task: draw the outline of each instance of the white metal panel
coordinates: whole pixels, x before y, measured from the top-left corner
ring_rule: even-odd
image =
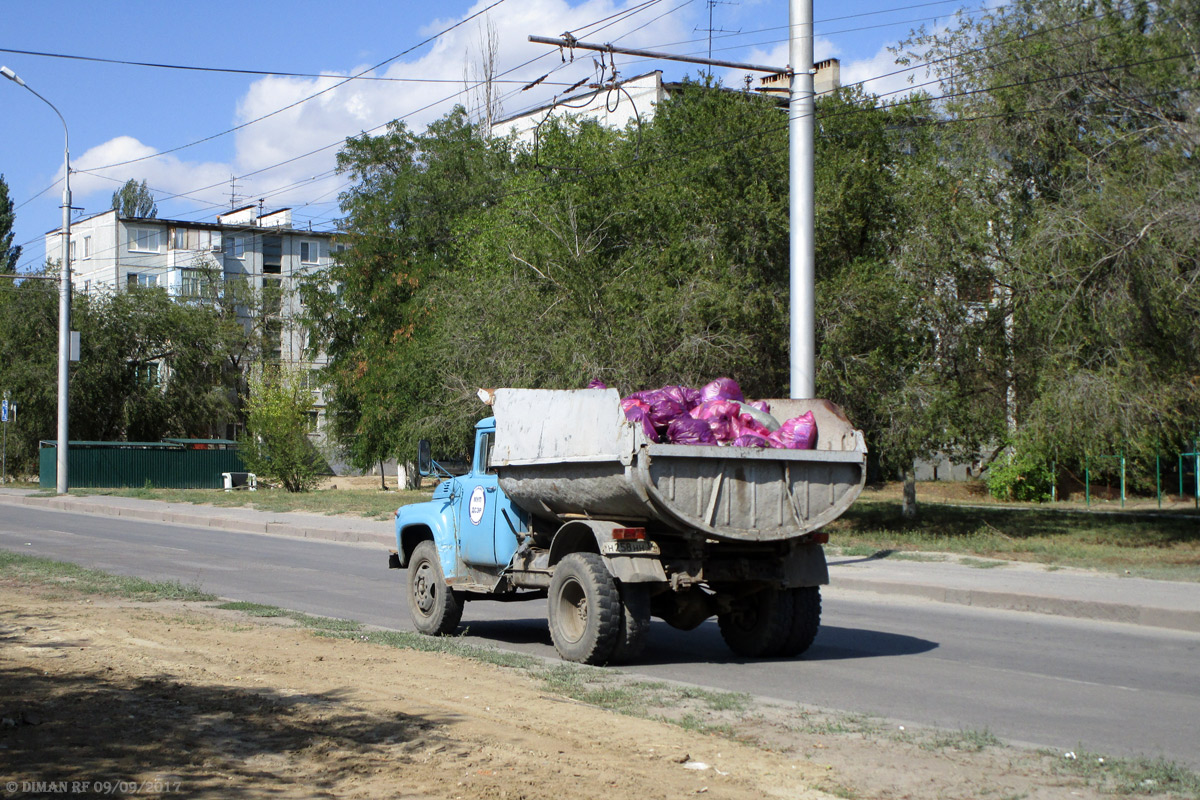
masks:
[[[626,465],[631,463],[638,438],[645,439],[625,418],[620,406],[620,396],[615,389],[551,390],[501,388],[496,390],[494,406],[497,430],[492,464],[500,466],[568,462],[593,462],[616,461]]]

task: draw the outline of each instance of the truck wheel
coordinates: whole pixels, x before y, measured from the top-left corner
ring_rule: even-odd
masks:
[[[463,611],[463,603],[460,597],[446,585],[434,542],[426,540],[419,543],[413,551],[408,568],[408,596],[411,619],[419,632],[429,635],[443,635],[451,633],[458,627]]]
[[[793,597],[787,590],[768,588],[732,600],[728,611],[718,612],[718,625],[724,641],[738,655],[755,658],[778,655],[785,646],[791,629],[793,614]]]
[[[645,646],[650,625],[651,607],[649,587],[644,584],[636,584],[620,583],[618,589],[621,605],[621,635],[617,639],[611,659],[614,663],[626,663],[638,658]]]
[[[820,625],[821,607],[820,586],[794,588],[790,590],[793,602],[793,610],[791,626],[783,648],[779,651],[781,656],[792,657],[799,655],[809,648],[816,636]]]
[[[591,553],[573,553],[564,557],[555,568],[548,592],[548,624],[555,648],[564,660],[594,665],[606,663],[612,655],[618,639],[622,637],[621,600],[615,584],[600,555]]]

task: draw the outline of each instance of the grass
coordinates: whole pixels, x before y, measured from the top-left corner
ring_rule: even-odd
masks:
[[[215,601],[215,596],[204,592],[194,585],[186,585],[176,581],[150,581],[140,578],[116,575],[68,563],[40,557],[0,550],[0,579],[35,582],[50,588],[90,595],[108,596],[141,601],[171,600],[190,601]]]
[[[1055,757],[1055,772],[1081,777],[1106,792],[1122,795],[1148,796],[1167,794],[1172,796],[1200,800],[1200,774],[1176,763],[1160,759],[1137,758],[1127,759],[1113,759],[1082,751],[1067,755],[1075,757],[1065,757],[1061,754],[1043,751],[1043,755]]]
[[[280,489],[261,489],[255,492],[241,491],[228,492],[210,489],[113,488],[109,489],[71,489],[74,495],[128,497],[165,502],[200,504],[221,507],[245,507],[278,513],[297,512],[317,514],[354,516],[383,520],[391,519],[397,507],[430,499],[431,491],[389,491],[357,489],[330,489],[301,493],[290,493]]]
[[[926,738],[920,741],[919,746],[927,750],[939,751],[948,749],[963,752],[979,752],[990,747],[1002,746],[1002,742],[988,730],[978,731],[970,730],[948,731],[935,731]]]
[[[1097,569],[1155,578],[1200,581],[1200,517],[1179,512],[1157,516],[1126,514],[1096,514],[1045,506],[977,508],[937,503],[919,504],[920,517],[914,523],[902,520],[899,500],[861,498],[843,516],[825,528],[843,555],[868,557],[887,550],[892,558],[907,553],[946,553],[990,560],[973,566],[992,567],[997,559],[1028,561],[1050,565]]]

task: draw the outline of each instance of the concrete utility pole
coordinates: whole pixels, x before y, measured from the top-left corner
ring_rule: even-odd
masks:
[[[809,399],[815,397],[815,308],[814,119],[815,115],[812,0],[789,0],[791,78],[789,111],[790,193],[790,394],[792,398]]]
[[[14,72],[5,65],[0,70],[0,74],[25,88],[49,106],[59,118],[64,128],[64,184],[62,208],[62,241],[59,304],[58,375],[57,432],[56,452],[57,458],[57,494],[68,493],[68,461],[69,439],[68,422],[69,396],[70,321],[71,276],[70,253],[71,227],[70,216],[71,206],[69,148],[69,135],[65,118],[53,104],[30,87]]]
[[[815,104],[813,46],[813,0],[789,0],[790,67],[785,69],[774,67],[703,58],[579,41],[569,34],[559,38],[528,36],[529,41],[571,49],[580,49],[778,74],[790,74],[789,116],[790,330],[790,398],[815,399],[815,311],[814,132]]]

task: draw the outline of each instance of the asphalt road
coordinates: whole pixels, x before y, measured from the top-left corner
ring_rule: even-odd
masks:
[[[992,733],[1008,741],[1115,756],[1160,756],[1200,770],[1200,634],[901,599],[838,590],[836,584],[825,589],[823,624],[814,646],[800,660],[745,662],[727,651],[712,620],[692,632],[679,632],[655,619],[645,656],[629,672],[827,708],[879,715],[895,722]],[[0,548],[70,561],[115,573],[193,583],[217,595],[409,630],[402,571],[386,569],[386,549],[149,523],[12,506],[0,507]],[[546,628],[544,601],[521,603],[470,602],[464,616],[468,638],[542,656],[555,656]]]

